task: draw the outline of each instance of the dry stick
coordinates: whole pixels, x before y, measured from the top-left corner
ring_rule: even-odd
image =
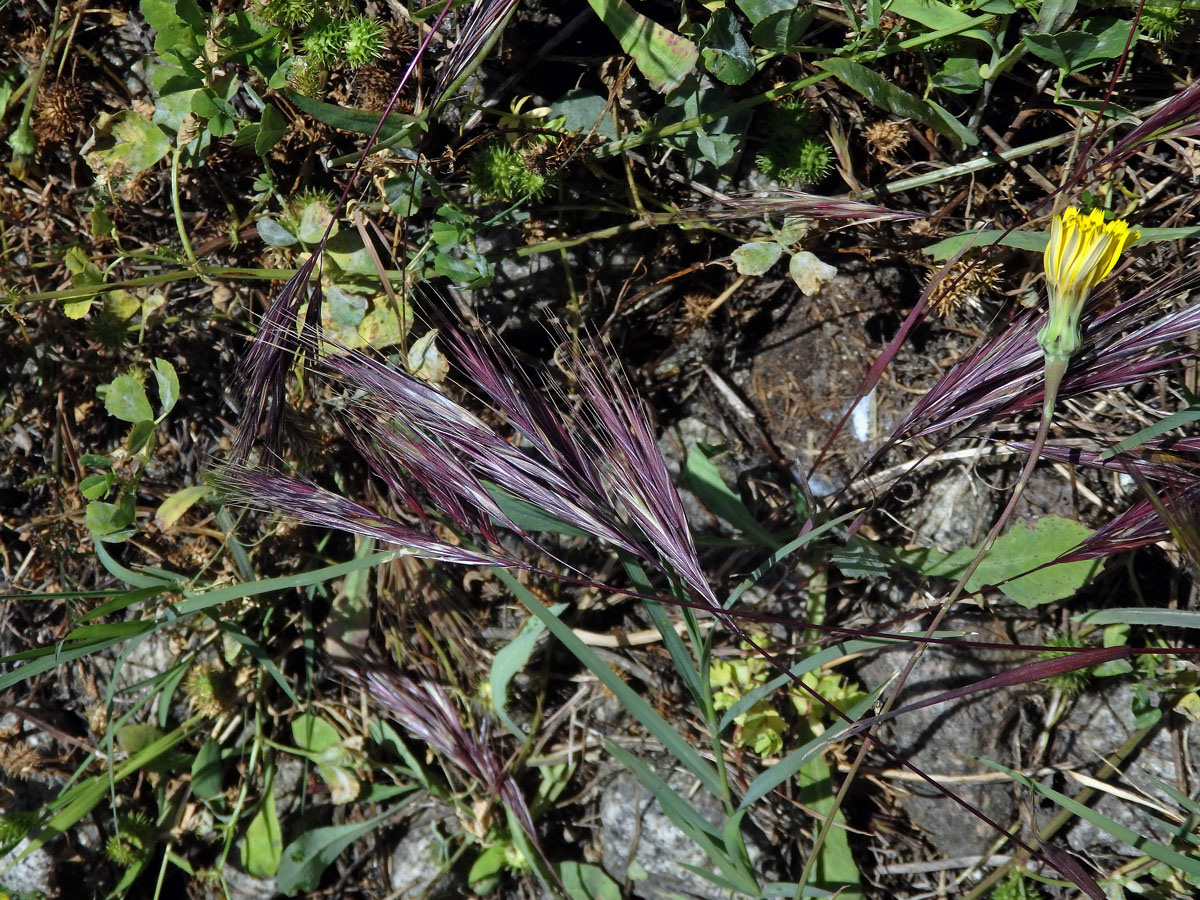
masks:
[[[1044,408],[1038,430],[1027,460],[1006,506],[985,539],[976,555],[934,617],[925,634],[926,639],[932,638],[952,606],[964,594],[966,586],[993,545],[1012,514],[1032,474],[1047,440],[1057,393],[1067,367],[1067,362],[1046,360]],[[813,849],[797,882],[796,900],[800,900],[801,893],[822,846],[849,789],[862,765],[873,742],[868,739],[863,742],[836,795],[831,809],[815,839]],[[904,668],[894,684],[880,712],[888,712],[898,698],[905,682],[924,651],[926,643],[918,643]],[[867,731],[872,737],[877,730],[877,726]]]

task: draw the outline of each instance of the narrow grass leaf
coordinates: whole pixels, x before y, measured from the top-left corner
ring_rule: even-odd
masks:
[[[1200,817],[1200,803],[1188,796],[1169,784],[1146,772],[1146,777],[1190,814],[1192,818]],[[1189,834],[1185,835],[1193,843],[1200,839],[1200,835]]]
[[[711,705],[711,695],[705,689],[701,674],[693,655],[686,647],[667,614],[663,604],[659,601],[644,599],[643,603],[653,623],[662,637],[676,670],[702,711]],[[634,587],[643,594],[649,596],[655,594],[654,589],[641,566],[633,560],[625,556],[622,561]]]
[[[220,630],[233,637],[235,641],[245,649],[258,665],[268,672],[294,706],[301,706],[300,702],[292,690],[286,678],[262,647],[241,629],[229,622],[217,619],[217,623]]]
[[[69,790],[59,799],[66,803],[43,827],[37,836],[30,840],[21,853],[10,858],[1,875],[51,840],[65,833],[90,812],[107,794],[111,784],[118,782],[141,769],[189,737],[199,721],[199,717],[193,717],[168,734],[150,744],[112,769],[111,778],[107,772],[90,777]]]
[[[125,609],[137,603],[150,600],[160,595],[167,590],[163,585],[141,588],[136,588],[121,592],[116,596],[77,618],[73,624],[79,626],[88,622]],[[29,599],[31,595],[26,595],[25,599]]]
[[[979,144],[979,139],[938,104],[923,100],[901,89],[870,69],[854,61],[835,57],[819,61],[816,65],[832,74],[849,87],[862,95],[875,106],[897,115],[918,120],[951,140],[958,149]]]
[[[650,767],[627,750],[611,742],[606,742],[605,747],[616,759],[629,768],[658,802],[664,814],[703,850],[710,860],[721,872],[724,880],[717,880],[712,872],[694,869],[696,873],[729,889],[753,895],[758,894],[758,885],[751,874],[741,872],[724,850],[724,837],[721,831],[706,819]]]
[[[756,777],[749,786],[739,805],[740,809],[747,808],[796,774],[811,759],[829,744],[837,740],[842,733],[850,728],[853,723],[841,722],[786,755],[777,763]],[[869,711],[888,683],[886,681],[848,710],[847,715],[855,721]]]
[[[154,586],[161,587],[165,584],[177,584],[174,578],[167,575],[163,577],[157,577],[141,572],[136,572],[117,562],[98,539],[93,539],[93,546],[98,559],[107,571],[116,578],[135,588],[144,588]]]
[[[1107,460],[1160,436],[1174,429],[1200,420],[1200,404],[1193,404],[1186,409],[1171,415],[1139,431],[1100,453],[1099,460]]]
[[[185,616],[217,606],[232,600],[307,587],[342,577],[357,571],[379,565],[395,559],[398,554],[394,551],[383,551],[363,558],[294,575],[259,580],[215,589],[187,590],[183,591],[185,600],[175,606],[173,611],[176,616]]]
[[[0,676],[0,691],[6,690],[10,687],[38,674],[48,671],[64,663],[73,661],[112,646],[120,644],[128,640],[127,634],[111,638],[68,648],[57,645],[41,647],[0,658],[0,666],[24,660],[32,660],[17,668]]]
[[[723,793],[720,780],[715,770],[701,758],[688,741],[676,731],[639,695],[607,666],[594,651],[580,640],[569,627],[556,616],[509,573],[501,569],[493,569],[494,573],[518,599],[538,617],[552,634],[594,675],[617,696],[628,711],[687,769],[695,775],[713,796],[720,797]]]
[[[1074,616],[1076,620],[1088,624],[1099,625],[1122,624],[1200,629],[1200,611],[1178,610],[1134,607],[1136,608],[1115,608],[1091,611]]]
[[[73,643],[92,643],[114,637],[121,639],[126,639],[153,631],[157,624],[152,620],[133,620],[123,622],[92,624],[82,625],[72,630],[63,641]]]
[[[676,861],[680,867],[705,880],[720,887],[726,891],[731,891],[737,894],[749,894],[753,896],[757,891],[757,884],[754,890],[748,890],[744,887],[740,888],[736,882],[730,879],[722,877],[710,870],[681,861]],[[671,900],[690,900],[685,895],[679,894],[668,895]]]
[[[663,604],[659,601],[646,599],[642,601],[652,621],[662,638],[677,673],[682,679],[695,700],[700,710],[704,710],[711,704],[711,699],[704,689],[702,678],[692,653],[688,650],[667,614]]]
[[[859,514],[860,510],[852,510],[801,535],[771,553],[764,561],[736,586],[724,603],[724,609],[731,609],[744,593],[760,581],[770,570],[799,549],[821,535],[828,532],[843,522]]]
[[[1044,253],[1049,241],[1049,235],[1044,232],[1035,232],[1016,230],[983,230],[963,232],[949,237],[923,248],[922,253],[936,262],[943,262],[969,246],[980,249],[997,244],[1017,249],[1040,253]]]
[[[683,474],[684,485],[699,497],[701,501],[709,511],[744,533],[766,548],[777,550],[781,543],[756,521],[738,495],[729,488],[722,478],[718,469],[701,447],[695,445],[689,452]]]
[[[157,717],[160,728],[165,728],[170,723],[172,710],[175,700],[175,693],[186,676],[190,666],[189,661],[181,661],[158,677],[158,706]]]
[[[524,740],[527,736],[507,712],[508,686],[512,678],[525,667],[532,655],[538,638],[545,628],[540,619],[530,618],[516,636],[495,654],[489,673],[489,681],[493,710],[504,725],[518,739]],[[550,613],[557,617],[566,609],[567,604],[557,604],[549,608]]]
[[[380,114],[364,110],[350,109],[310,98],[294,91],[286,91],[288,99],[304,112],[325,124],[342,131],[370,135],[378,128],[378,137],[383,140],[392,140],[405,133],[414,136],[428,127],[420,117],[393,112],[380,124]]]
[[[1140,853],[1167,864],[1191,875],[1200,876],[1200,858],[1179,853],[1118,823],[1076,800],[1016,771],[991,760],[979,758],[980,762],[1006,774],[1018,783],[1036,791],[1061,807],[1095,826],[1111,836],[1128,844]]]
[[[590,533],[566,522],[526,500],[515,495],[503,487],[487,481],[483,481],[484,487],[507,518],[523,531],[565,535],[575,537],[592,537]]]

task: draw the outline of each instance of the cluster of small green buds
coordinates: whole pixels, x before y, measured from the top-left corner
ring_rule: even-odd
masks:
[[[339,62],[344,62],[352,68],[358,68],[371,63],[382,57],[386,44],[384,26],[376,20],[360,16],[342,20],[321,16],[310,28],[303,40],[305,50],[310,58],[324,68],[331,68]]]
[[[106,853],[113,862],[125,868],[135,865],[146,857],[150,850],[154,839],[154,827],[149,818],[139,811],[119,816],[117,823],[118,827],[117,832],[109,837],[106,843]]]
[[[498,143],[483,148],[473,156],[469,166],[469,183],[471,188],[486,199],[492,201],[510,201],[524,196],[539,197],[548,189],[548,183],[545,176],[531,169],[520,152],[506,144]]]
[[[323,68],[307,57],[302,55],[297,55],[291,59],[287,74],[289,85],[297,92],[305,96],[314,98],[319,97],[323,88],[326,74]]]
[[[1144,34],[1156,39],[1164,41],[1171,41],[1179,37],[1182,29],[1187,26],[1187,14],[1180,5],[1154,5],[1146,4],[1142,9],[1141,16],[1139,20],[1139,30]]]
[[[794,98],[781,101],[770,109],[767,122],[767,135],[762,152],[757,155],[756,164],[765,175],[783,184],[814,184],[825,178],[832,166],[832,152],[828,143],[820,132],[820,118],[807,100]]]
[[[263,0],[253,10],[257,17],[271,24],[290,27],[303,27],[311,21],[315,13],[316,8],[312,0]]]
[[[37,814],[30,811],[9,812],[0,817],[0,848],[6,848],[15,845],[30,834],[37,824],[38,820]]]
[[[381,58],[385,50],[385,27],[377,20],[359,16],[352,19],[347,23],[347,32],[345,42],[346,61],[353,68],[359,68]]]
[[[1050,686],[1068,696],[1074,696],[1084,689],[1092,677],[1092,668],[1083,668],[1051,676],[1048,680]],[[1083,642],[1078,638],[1065,634],[1054,634],[1046,641],[1047,645],[1068,648],[1079,648],[1084,646]],[[1069,649],[1062,652],[1050,651],[1044,651],[1040,654],[1042,659],[1053,659],[1068,655]]]

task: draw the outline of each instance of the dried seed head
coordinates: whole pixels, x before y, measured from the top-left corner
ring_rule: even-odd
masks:
[[[864,135],[872,151],[876,157],[882,160],[890,160],[894,153],[904,148],[911,137],[901,122],[892,121],[879,121],[865,128]]]
[[[89,707],[86,713],[86,718],[89,731],[100,736],[106,733],[110,720],[108,708],[105,703],[96,703]]]
[[[139,204],[146,200],[155,181],[155,174],[150,168],[136,173],[132,176],[121,181],[115,188],[115,196],[122,201],[134,204]]]
[[[40,144],[45,144],[63,141],[77,132],[84,109],[86,100],[83,90],[72,80],[62,80],[41,91],[38,100],[33,128]]]
[[[197,664],[190,670],[184,685],[184,691],[194,709],[203,715],[214,718],[233,711],[238,701],[238,695],[232,673],[214,664]]]
[[[4,747],[0,752],[0,771],[10,778],[21,779],[26,778],[37,770],[41,758],[35,749],[23,741]]]
[[[387,67],[379,65],[367,65],[360,68],[355,76],[355,84],[358,94],[358,104],[360,108],[378,112],[384,109],[392,96],[397,82],[397,77]],[[397,105],[397,111],[410,112],[412,107],[411,101],[408,102],[408,109],[404,109],[405,99],[401,98]]]
[[[18,55],[32,67],[36,67],[40,61],[47,36],[47,31],[44,27],[38,26],[22,36],[12,45]]]
[[[981,299],[995,289],[1002,275],[1001,265],[959,261],[950,267],[939,279],[930,296],[929,307],[933,313],[945,317],[965,307],[978,308]],[[929,277],[927,284],[938,277],[935,271]]]

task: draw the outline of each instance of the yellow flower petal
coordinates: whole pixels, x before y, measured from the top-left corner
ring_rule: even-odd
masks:
[[[1081,339],[1078,325],[1083,306],[1092,289],[1111,273],[1122,253],[1138,235],[1123,219],[1105,223],[1103,212],[1097,209],[1084,216],[1074,207],[1065,210],[1052,220],[1050,237],[1044,258],[1049,300],[1049,321],[1037,337],[1047,357],[1065,361],[1077,350]]]

